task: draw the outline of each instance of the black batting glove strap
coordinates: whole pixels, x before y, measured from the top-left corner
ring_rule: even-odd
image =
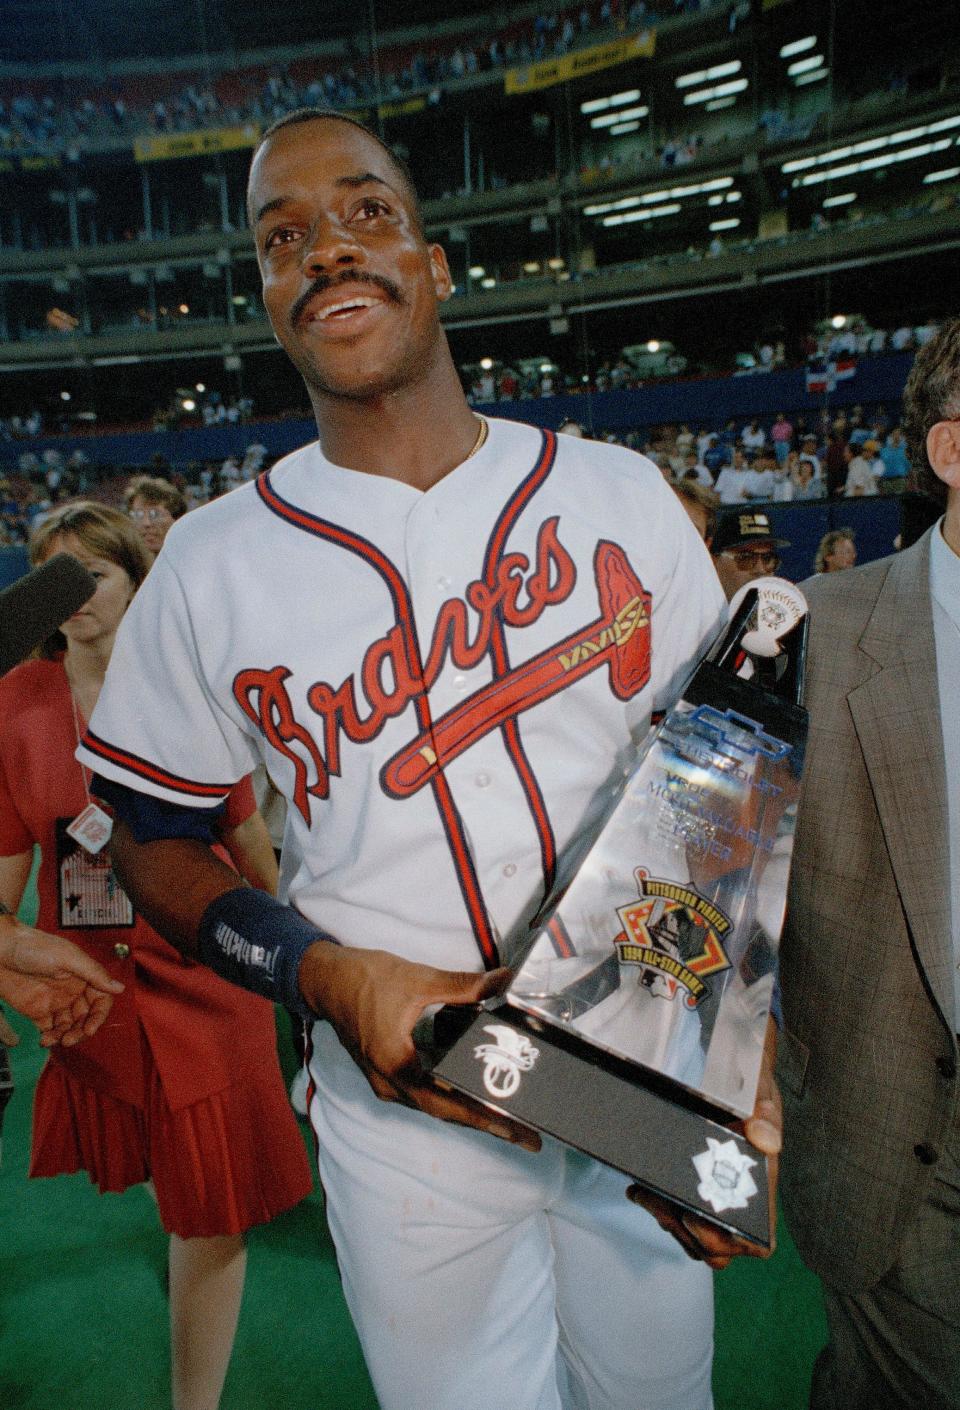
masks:
[[[265,892],[242,885],[217,897],[205,910],[198,931],[199,958],[222,978],[283,1005],[309,1021],[316,1017],[301,993],[298,977],[301,960],[307,949],[317,941],[334,939],[308,921],[295,910],[282,904]]]

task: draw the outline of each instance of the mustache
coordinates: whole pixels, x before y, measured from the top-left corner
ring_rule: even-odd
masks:
[[[404,302],[400,288],[390,279],[382,275],[351,270],[346,270],[336,275],[319,275],[310,286],[295,302],[290,311],[290,325],[295,328],[311,300],[331,288],[343,285],[371,285],[385,293],[390,301],[399,304]]]

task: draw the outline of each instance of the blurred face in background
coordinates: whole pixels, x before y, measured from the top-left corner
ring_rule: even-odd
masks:
[[[728,601],[732,600],[741,587],[758,578],[776,573],[781,561],[775,542],[771,539],[741,544],[714,554],[713,561]]]
[[[67,641],[68,649],[75,645],[89,646],[109,651],[121,620],[135,592],[135,585],[124,568],[110,559],[86,547],[78,535],[66,533],[51,540],[45,559],[59,552],[65,552],[76,558],[93,576],[97,584],[96,590],[91,598],[61,626],[60,630]]]
[[[174,517],[166,506],[146,500],[138,494],[131,500],[129,515],[148,551],[155,556],[160,550],[167,534],[175,521]]]
[[[841,539],[824,558],[824,572],[838,571],[851,568],[856,564],[857,553],[855,544],[849,539]]]

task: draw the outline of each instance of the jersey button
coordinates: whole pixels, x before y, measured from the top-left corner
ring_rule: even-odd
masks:
[[[920,1163],[924,1165],[932,1165],[936,1163],[939,1157],[939,1152],[928,1143],[922,1142],[914,1145],[914,1152],[915,1156]]]
[[[517,865],[511,862],[504,865],[503,870],[503,875],[508,878],[514,876],[517,871]]]
[[[478,788],[486,788],[491,782],[491,776],[485,771],[479,771],[475,777],[475,782]]]
[[[937,1069],[944,1078],[951,1079],[955,1078],[957,1070],[955,1060],[949,1056],[939,1056],[936,1060]]]
[[[119,942],[114,945],[114,954],[116,958],[123,960],[128,958],[130,954],[130,947],[125,943]]]

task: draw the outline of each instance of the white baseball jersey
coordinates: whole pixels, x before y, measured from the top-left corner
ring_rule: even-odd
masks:
[[[451,970],[495,963],[495,950],[540,903],[564,845],[598,813],[654,710],[667,706],[723,612],[723,597],[706,551],[658,469],[634,453],[494,420],[485,447],[425,493],[396,480],[337,468],[313,444],[278,463],[267,475],[179,521],[121,625],[106,682],[79,757],[96,772],[165,800],[200,807],[215,805],[261,759],[289,806],[283,865],[284,894],[306,917],[346,943],[382,948]]]
[[[568,841],[599,816],[653,710],[668,706],[726,609],[713,564],[681,505],[651,462],[627,451],[493,420],[486,445],[428,491],[331,465],[314,444],[286,458],[264,476],[178,521],[126,616],[80,758],[98,773],[174,803],[211,807],[260,759],[288,803],[281,886],[296,909],[345,944],[378,947],[446,969],[475,969],[509,957],[509,937],[538,908]],[[547,1139],[539,1154],[377,1099],[328,1024],[313,1027],[311,1117],[343,1286],[383,1410],[637,1410],[710,1410],[712,1278],[623,1195],[627,1178]]]

